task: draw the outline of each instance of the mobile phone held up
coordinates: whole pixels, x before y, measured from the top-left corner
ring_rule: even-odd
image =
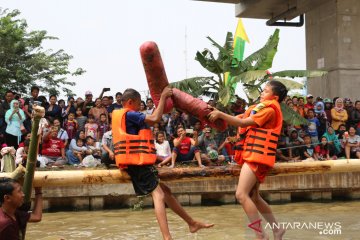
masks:
[[[192,129],[186,129],[185,132],[186,130],[186,134],[193,134],[194,130]]]
[[[106,92],[110,91],[110,88],[103,88],[103,92]]]

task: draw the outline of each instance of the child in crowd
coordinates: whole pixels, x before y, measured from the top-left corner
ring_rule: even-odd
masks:
[[[69,139],[71,139],[75,138],[76,133],[78,128],[78,124],[75,118],[75,114],[73,113],[69,113],[67,118],[64,123],[64,128],[66,131],[68,135]]]
[[[320,123],[318,119],[315,116],[315,114],[314,109],[308,109],[307,114],[307,119],[309,123],[308,128],[308,134],[309,134],[311,138],[311,142],[313,143],[317,143],[319,142],[318,135],[318,127],[320,127]]]
[[[85,126],[87,119],[87,117],[83,115],[82,108],[78,107],[76,110],[76,120],[78,124],[78,130],[85,130]]]
[[[315,147],[315,155],[317,160],[330,160],[330,156],[329,145],[325,136],[323,136],[322,138],[321,136],[321,140],[320,144]]]
[[[92,155],[93,157],[97,159],[101,159],[101,150],[99,142],[96,142],[96,141],[93,137],[89,136],[86,137],[86,141],[87,151],[88,155]]]
[[[109,131],[110,129],[108,121],[106,114],[102,113],[100,116],[100,119],[98,127],[99,131],[98,130],[99,134],[98,140],[99,139],[101,141],[103,136],[105,132]]]
[[[156,136],[155,146],[156,150],[157,162],[159,162],[158,167],[162,167],[162,163],[165,162],[170,162],[171,158],[171,151],[169,143],[166,139],[165,141],[165,133],[161,131],[157,132],[155,136]]]
[[[98,125],[95,121],[95,119],[93,115],[89,114],[88,116],[87,123],[85,125],[85,136],[87,137],[89,136],[92,137],[96,142],[98,138]]]
[[[72,149],[74,155],[79,159],[80,163],[81,163],[83,159],[86,154],[86,152],[87,148],[85,146],[84,148],[84,143],[83,139],[79,138],[77,138],[76,141],[76,145],[77,147],[82,149],[81,151],[73,149],[73,151]]]
[[[303,141],[304,139],[304,145],[301,150],[301,159],[303,160],[307,160],[312,161],[316,158],[315,153],[315,148],[312,144],[312,139],[310,135],[305,135]]]

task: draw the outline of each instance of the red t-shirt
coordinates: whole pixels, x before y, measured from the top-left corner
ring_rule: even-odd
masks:
[[[329,150],[327,149],[321,148],[320,144],[319,146],[318,144],[315,148],[315,152],[318,154],[319,154],[320,157],[325,158],[326,158],[326,155],[329,154]]]
[[[189,137],[185,137],[181,142],[179,148],[179,152],[182,154],[186,154],[190,151],[191,145],[191,138]]]
[[[65,147],[63,141],[58,138],[53,139],[51,138],[46,141],[43,142],[42,146],[42,150],[41,154],[45,156],[57,157],[61,157],[61,149]]]
[[[9,240],[7,239],[17,240],[21,239],[25,232],[26,225],[30,217],[30,213],[25,212],[17,210],[16,209],[15,215],[16,221],[14,220],[9,216],[0,208],[0,240]]]
[[[227,143],[224,145],[224,149],[225,148],[228,155],[231,156],[235,155],[235,151],[234,148],[235,144],[233,143],[229,143],[231,142]]]

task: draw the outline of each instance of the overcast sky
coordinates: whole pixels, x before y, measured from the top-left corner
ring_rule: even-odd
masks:
[[[176,81],[189,77],[210,75],[194,59],[196,51],[209,48],[217,52],[205,37],[210,36],[216,41],[223,44],[227,31],[235,32],[237,21],[235,17],[235,8],[233,4],[214,3],[185,0],[91,0],[63,0],[59,1],[39,0],[1,0],[1,8],[17,9],[21,10],[21,17],[26,19],[31,30],[47,30],[49,35],[58,37],[60,39],[45,42],[44,47],[56,50],[63,49],[74,57],[71,64],[72,68],[82,67],[87,71],[84,75],[70,79],[78,84],[72,89],[77,95],[83,97],[85,91],[90,90],[97,96],[103,87],[111,87],[110,95],[130,87],[134,88],[140,91],[148,89],[146,80],[139,53],[139,48],[142,43],[149,40],[156,41],[160,49],[169,81]],[[284,28],[280,29],[280,41],[277,54],[271,71],[295,69],[305,69],[305,37],[304,28]],[[264,45],[275,28],[266,26],[264,20],[243,19],[251,43],[246,45],[245,57]]]

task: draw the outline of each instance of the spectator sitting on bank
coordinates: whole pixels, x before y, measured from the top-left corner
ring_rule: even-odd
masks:
[[[7,146],[13,146],[16,150],[18,147],[19,142],[20,144],[22,134],[25,129],[23,123],[25,119],[25,114],[23,110],[19,108],[19,104],[18,100],[12,100],[10,104],[10,109],[6,111],[5,116],[5,121],[7,125],[5,132],[5,137]]]
[[[112,130],[105,132],[102,139],[102,153],[101,162],[104,163],[107,168],[111,165],[109,164],[115,164],[115,160],[114,149],[113,141]],[[111,125],[110,126],[111,128]]]
[[[300,138],[298,133],[296,129],[295,128],[291,128],[289,132],[289,137],[286,138],[286,147],[290,147],[288,148],[288,152],[289,160],[296,161],[300,160],[301,158],[301,149],[300,145],[304,144],[304,140],[301,138]]]
[[[316,156],[315,155],[315,149],[313,145],[312,146],[311,137],[310,135],[305,135],[303,141],[304,139],[304,145],[301,149],[301,159],[304,161],[314,161]]]
[[[311,142],[313,143],[317,143],[319,142],[318,135],[318,127],[320,127],[320,123],[318,119],[315,117],[314,110],[312,109],[308,109],[307,114],[307,119],[309,123],[308,128],[308,133],[311,137]]]
[[[307,101],[305,105],[304,104],[304,109],[305,117],[307,116],[309,108],[310,109],[314,109],[314,98],[312,94],[308,94],[306,98],[306,102]]]
[[[146,114],[147,113],[146,108],[146,103],[142,100],[141,99],[139,112],[142,113]]]
[[[360,136],[358,135],[356,135],[356,130],[355,128],[351,126],[349,129],[348,134],[346,132],[343,137],[343,141],[345,152],[346,159],[355,158],[356,158],[360,159]]]
[[[344,108],[343,99],[341,98],[337,98],[335,102],[335,106],[331,111],[332,120],[331,125],[335,131],[339,129],[339,126],[343,124],[345,125],[347,120],[348,120],[348,116],[347,112]]]
[[[89,114],[88,116],[87,123],[85,125],[85,137],[90,136],[94,139],[97,140],[98,138],[98,125],[95,121],[95,119],[93,115]]]
[[[83,149],[84,145],[84,141],[82,139],[78,138],[79,139],[74,139],[76,140],[76,144],[77,148],[82,149],[80,150],[74,150],[73,148],[72,152],[74,156],[78,159],[80,163],[82,162],[84,157],[86,154],[86,147],[84,148]]]
[[[80,160],[75,154],[74,156],[74,151],[83,152],[81,151],[85,151],[88,149],[84,146],[85,142],[85,132],[82,130],[81,130],[77,132],[75,139],[72,139],[70,142],[69,146],[69,150],[67,150],[66,154],[68,161],[69,164],[71,165],[80,164]],[[78,147],[77,143],[79,139],[80,140],[83,141],[83,145],[82,147]]]
[[[56,118],[58,118],[58,119],[62,117],[62,109],[55,103],[57,103],[57,99],[56,95],[51,95],[49,98],[49,104],[47,108],[46,109],[45,113],[45,117],[52,121]]]
[[[100,143],[96,141],[93,137],[89,136],[87,136],[85,140],[87,149],[87,155],[91,155],[95,158],[97,159],[101,159],[101,152]]]
[[[146,108],[147,106],[146,110],[146,114],[148,115],[151,115],[154,111],[155,110],[155,106],[153,100],[150,98],[149,97],[146,101]]]
[[[158,167],[162,167],[164,162],[168,163],[169,162],[171,161],[171,151],[169,143],[166,139],[165,141],[165,133],[161,131],[160,131],[155,135],[156,137],[155,145],[156,153],[156,160],[159,164],[158,163]]]
[[[58,131],[58,133],[57,137],[64,142],[64,147],[66,148],[68,144],[69,138],[69,137],[66,130],[62,128],[61,127],[61,121],[58,119],[54,119],[53,124],[53,126],[57,127]]]
[[[321,160],[329,160],[331,159],[330,157],[329,145],[325,136],[324,135],[321,139],[320,144],[315,147],[315,151],[316,159]],[[336,159],[336,155],[335,158],[331,158],[334,159]]]
[[[42,218],[42,189],[38,187],[35,189],[35,193],[34,208],[32,212],[23,211],[19,209],[24,203],[24,194],[21,185],[16,181],[12,179],[8,178],[0,178],[0,206],[1,204],[0,213],[0,239],[14,240],[17,239],[25,239],[25,230],[28,222],[40,222]]]
[[[111,119],[112,116],[112,112],[115,110],[123,108],[122,103],[121,105],[121,101],[122,93],[121,92],[117,92],[115,96],[116,100],[116,102],[111,104],[107,109],[108,112],[110,116]],[[145,108],[145,103],[144,106]]]
[[[218,165],[225,161],[225,157],[223,155],[219,155],[219,150],[215,140],[214,139],[211,133],[211,128],[207,127],[204,129],[204,133],[203,137],[199,138],[199,143],[198,147],[200,148],[202,152],[201,157],[204,162],[210,162],[210,161],[215,163]]]
[[[234,146],[235,148],[236,139],[236,135],[234,134],[230,134],[219,147],[219,152],[225,157],[225,161],[229,162],[227,163],[232,163],[234,158],[235,153]]]
[[[195,158],[196,159],[199,166],[200,167],[204,167],[204,165],[202,165],[200,153],[199,149],[197,148],[198,142],[198,135],[196,131],[193,132],[193,138],[186,136],[186,132],[184,128],[180,126],[177,130],[177,135],[178,137],[174,139],[174,146],[172,154],[171,163],[170,168],[173,168],[175,166],[175,162],[190,162]],[[164,165],[168,162],[163,161],[162,165]]]
[[[338,127],[340,128],[336,131],[335,132],[337,135],[338,139],[343,139],[343,136],[347,129],[346,128],[345,124],[342,124]]]
[[[16,154],[15,161],[16,165],[23,164],[21,165],[26,166],[27,160],[28,151],[29,149],[30,139],[27,139],[23,142],[23,146],[18,148],[16,152]],[[38,160],[36,166],[38,167],[40,166],[40,162]]]
[[[38,159],[40,162],[40,167],[53,166],[51,165],[58,166],[62,166],[66,164],[67,162],[65,156],[65,146],[62,140],[57,137],[58,135],[58,129],[55,125],[50,128],[50,132],[46,133],[43,138],[42,148],[41,155]]]
[[[20,142],[18,148],[19,146],[19,148],[24,146],[24,142],[27,140],[30,140],[31,136],[31,133],[27,133],[24,138],[24,141]]]
[[[336,136],[335,132],[331,126],[330,125],[327,129],[327,132],[322,136],[325,137],[326,137],[329,147],[329,151],[330,156],[339,155],[341,152],[341,144],[339,140],[337,134]]]

